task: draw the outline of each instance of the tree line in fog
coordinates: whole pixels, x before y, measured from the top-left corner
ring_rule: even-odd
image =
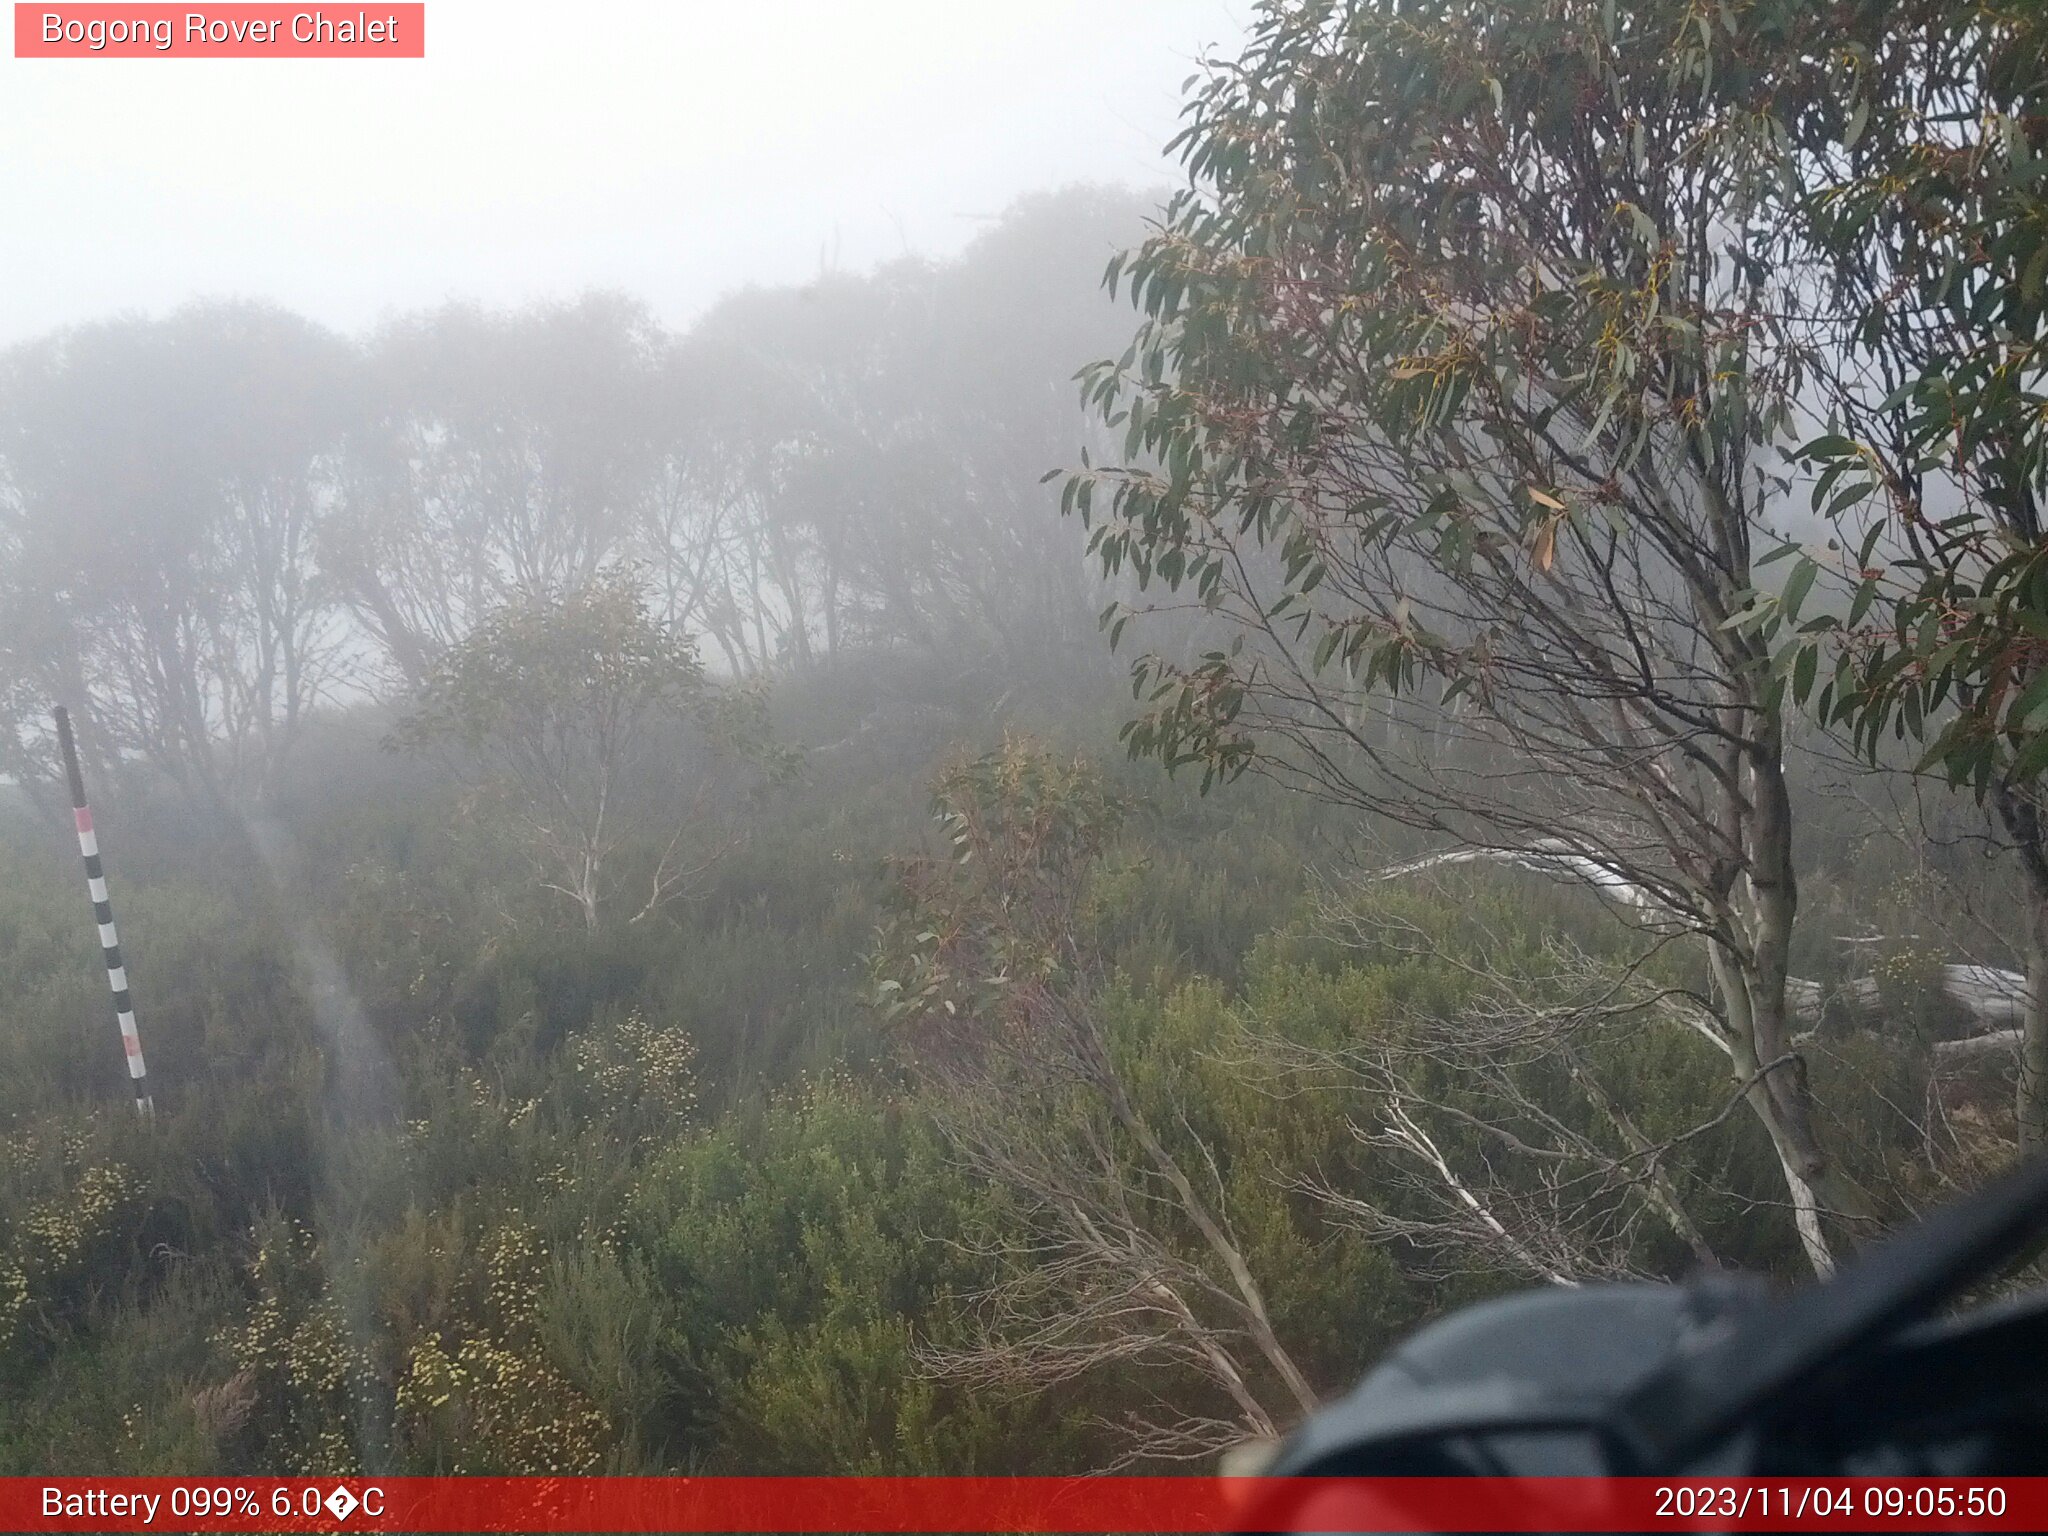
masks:
[[[1099,292],[1102,264],[1141,233],[1142,201],[1126,193],[1078,190],[1022,203],[946,264],[907,259],[862,277],[827,272],[802,288],[746,291],[677,332],[632,298],[607,293],[505,313],[454,303],[349,339],[275,307],[237,301],[81,326],[15,347],[0,360],[0,767],[31,783],[50,774],[47,701],[69,701],[96,769],[145,766],[207,802],[270,795],[316,709],[416,688],[485,615],[514,599],[573,590],[609,568],[631,569],[658,624],[695,642],[708,666],[730,679],[756,678],[864,648],[1007,657],[1037,667],[1064,645],[1092,645],[1095,584],[1041,477],[1072,459],[1088,431],[1071,378],[1079,362],[1117,347],[1128,324]]]

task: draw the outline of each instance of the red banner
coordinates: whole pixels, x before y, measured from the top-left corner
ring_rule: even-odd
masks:
[[[1548,1479],[971,1478],[354,1478],[340,1479],[0,1478],[0,1528],[7,1531],[370,1532],[830,1532],[1204,1533],[1243,1530],[1288,1531],[2048,1531],[2048,1479]]]
[[[17,58],[258,58],[424,58],[425,3],[377,3],[358,7],[233,3],[208,5],[16,3],[14,7],[14,51]]]

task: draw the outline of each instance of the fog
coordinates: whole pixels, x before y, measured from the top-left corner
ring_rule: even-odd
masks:
[[[1217,0],[1040,0],[1013,6],[906,1],[777,0],[748,4],[434,0],[425,60],[10,60],[0,62],[0,271],[0,344],[116,311],[160,312],[200,295],[270,299],[328,325],[355,330],[390,312],[461,298],[509,305],[609,286],[643,297],[666,322],[681,323],[730,290],[864,268],[902,254],[952,255],[1018,195],[1078,181],[1158,184],[1184,80],[1202,49],[1240,34],[1240,7]]]
[[[2048,463],[2006,383],[2018,298],[1964,321],[1909,242],[1866,257],[1875,311],[1856,311],[1837,195],[1761,102],[1794,101],[1818,159],[1920,114],[1830,113],[1827,89],[1920,90],[1942,51],[1817,80],[1806,7],[1722,7],[1705,27],[1686,0],[950,0],[601,4],[429,0],[424,60],[7,60],[0,90],[0,1511],[45,1476],[487,1475],[688,1477],[1242,1471],[1341,1399],[1413,1331],[1507,1293],[1643,1299],[1711,1274],[1714,1325],[1781,1289],[1815,1285],[2048,1137],[2048,694],[2035,494],[1984,513],[1980,483]],[[1726,1447],[1866,1447],[1873,1368],[1786,1371],[1807,1396]],[[1648,1309],[1600,1353],[1640,1409],[1662,1340]],[[1544,1401],[1575,1354],[1546,1322],[1537,1383],[1490,1378],[1458,1401]],[[1916,761],[1988,696],[1997,728],[1958,735],[1985,795]],[[1482,1464],[1476,1439],[1443,1456],[1396,1434],[1399,1469]],[[1881,7],[1813,21],[1882,56]],[[2013,1370],[2023,1447],[2042,1445],[2038,1374]],[[2006,412],[1972,447],[1948,409]],[[1474,1333],[1430,1359],[1494,1362]]]

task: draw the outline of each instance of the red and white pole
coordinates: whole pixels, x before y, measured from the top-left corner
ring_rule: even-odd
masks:
[[[72,798],[77,835],[113,997],[114,1009],[139,1113],[153,1116],[153,1103],[148,1090],[145,1065],[125,967],[121,956],[106,883],[68,711],[62,706],[55,707],[54,716]]]

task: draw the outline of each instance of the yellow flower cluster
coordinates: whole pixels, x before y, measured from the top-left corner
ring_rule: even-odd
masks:
[[[545,1360],[538,1338],[542,1299],[541,1270],[547,1256],[535,1233],[523,1227],[510,1225],[493,1232],[484,1257],[484,1312],[489,1330],[464,1337],[452,1347],[436,1334],[426,1334],[414,1347],[396,1395],[399,1424],[407,1438],[453,1455],[447,1469],[458,1474],[489,1473],[528,1475],[589,1473],[599,1466],[611,1430],[605,1415]]]
[[[503,1097],[500,1090],[474,1069],[464,1068],[463,1077],[469,1088],[472,1104],[501,1117],[507,1126],[516,1126],[538,1111],[540,1100],[536,1098],[514,1099]],[[420,1128],[420,1135],[413,1138],[416,1142],[423,1140],[429,1121],[411,1122]]]
[[[26,1272],[10,1259],[0,1256],[0,1348],[12,1339],[29,1300],[29,1292]]]
[[[429,1334],[415,1349],[396,1396],[400,1424],[416,1439],[427,1436],[453,1455],[448,1470],[457,1474],[493,1473],[515,1475],[584,1474],[598,1468],[610,1427],[604,1415],[531,1348],[510,1346],[480,1335],[464,1339],[451,1356],[439,1339]]]
[[[38,1267],[45,1270],[59,1270],[75,1260],[94,1239],[106,1233],[114,1217],[135,1193],[136,1181],[127,1168],[114,1163],[88,1168],[65,1199],[34,1208],[21,1223],[21,1244],[26,1253],[38,1256]]]
[[[19,1168],[26,1168],[35,1158],[38,1148],[37,1139],[32,1131],[24,1130],[10,1135],[0,1136],[0,1172],[7,1172]]]
[[[636,1011],[628,1015],[609,1035],[581,1035],[570,1046],[573,1069],[593,1085],[600,1097],[609,1104],[623,1105],[636,1102],[664,1118],[685,1116],[695,1105],[694,1045],[683,1031],[655,1027]]]
[[[530,1229],[517,1225],[498,1228],[492,1236],[485,1264],[488,1314],[508,1329],[522,1329],[538,1322],[541,1299],[540,1267],[545,1261],[546,1253],[537,1235]]]
[[[252,1376],[264,1399],[280,1405],[289,1423],[281,1442],[300,1463],[287,1469],[311,1475],[331,1475],[355,1470],[359,1461],[351,1435],[353,1386],[366,1375],[367,1363],[350,1341],[339,1310],[324,1284],[311,1302],[295,1302],[289,1281],[293,1271],[317,1258],[317,1245],[309,1228],[294,1219],[280,1244],[260,1245],[251,1269],[259,1295],[246,1323],[225,1340],[239,1365]]]
[[[34,1282],[59,1280],[77,1268],[95,1245],[115,1231],[139,1189],[139,1179],[124,1165],[110,1164],[86,1167],[66,1194],[31,1207],[9,1236],[9,1253],[0,1251],[0,1349],[11,1341],[29,1305]],[[26,1160],[35,1148],[18,1137],[9,1150],[10,1157]],[[74,1142],[68,1139],[64,1150],[67,1164],[85,1152],[83,1138]]]
[[[1940,988],[1943,951],[1937,948],[1925,948],[1903,945],[1881,955],[1872,967],[1880,996],[1887,1008],[1895,1012],[1910,1013],[1935,996]]]
[[[1904,985],[1921,984],[1930,979],[1941,963],[1942,951],[1938,949],[1918,949],[1907,947],[1884,954],[1876,963],[1875,974],[1881,982]]]

